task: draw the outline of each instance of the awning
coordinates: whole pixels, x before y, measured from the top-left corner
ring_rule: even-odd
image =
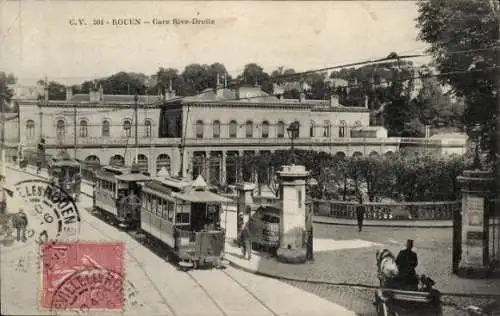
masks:
[[[189,202],[196,203],[230,203],[234,201],[214,193],[207,191],[191,191],[187,193],[177,193],[171,194],[179,199]]]

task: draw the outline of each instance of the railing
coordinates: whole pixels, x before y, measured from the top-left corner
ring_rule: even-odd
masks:
[[[374,220],[451,220],[454,212],[459,212],[461,208],[461,201],[441,201],[437,202],[417,202],[395,203],[382,203],[368,202],[363,204],[365,211],[365,219]],[[335,201],[319,200],[312,200],[313,211],[315,215],[325,216],[343,219],[356,219],[356,210],[359,204],[353,202]]]

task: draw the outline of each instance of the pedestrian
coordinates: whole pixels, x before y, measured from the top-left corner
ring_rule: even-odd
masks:
[[[413,250],[413,240],[408,239],[406,244],[406,248],[400,251],[396,259],[396,263],[399,271],[399,276],[410,289],[418,288],[418,279],[415,270],[418,264],[418,258],[417,254]]]
[[[242,252],[245,259],[249,260],[251,259],[252,245],[251,236],[249,228],[247,223],[242,229],[240,235],[240,244],[242,248]]]
[[[358,229],[359,232],[361,232],[363,227],[363,223],[365,212],[365,208],[363,204],[362,206],[362,201],[356,208],[356,214]]]
[[[23,209],[20,209],[18,213],[13,215],[13,225],[16,230],[17,236],[17,241],[21,241],[26,242],[27,238],[26,237],[26,228],[28,224],[28,219]]]

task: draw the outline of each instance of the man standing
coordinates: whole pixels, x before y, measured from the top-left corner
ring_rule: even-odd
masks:
[[[242,248],[243,256],[250,261],[252,253],[252,244],[248,222],[242,229],[240,235],[240,241]]]
[[[17,235],[17,241],[21,241],[26,242],[27,238],[26,237],[26,228],[28,224],[28,219],[23,209],[20,209],[18,213],[13,215],[13,220],[12,218],[14,228],[16,229]]]
[[[406,281],[405,283],[413,288],[418,287],[418,280],[415,269],[418,264],[418,258],[416,253],[412,251],[413,245],[413,240],[408,239],[406,245],[406,249],[401,250],[398,255],[396,261],[401,279]]]
[[[364,207],[361,202],[356,208],[356,215],[358,227],[358,231],[360,232],[362,231],[363,223],[365,212],[365,207]]]

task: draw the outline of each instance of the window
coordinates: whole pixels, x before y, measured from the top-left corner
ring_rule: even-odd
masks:
[[[232,138],[236,138],[237,136],[237,122],[233,120],[230,122],[229,131],[229,137]]]
[[[58,137],[64,137],[65,135],[65,122],[62,120],[58,120],[56,124],[56,132]]]
[[[110,122],[108,120],[104,120],[102,126],[102,136],[105,137],[109,137],[110,135]]]
[[[35,135],[35,122],[32,120],[28,120],[26,123],[26,136],[29,137],[34,137]]]
[[[341,122],[340,120],[339,133],[339,137],[345,137],[345,130],[346,122],[342,120]]]
[[[170,157],[166,154],[161,154],[157,157],[156,164],[156,173],[158,173],[161,169],[163,166],[170,174],[171,170],[171,161]]]
[[[313,121],[311,121],[310,126],[310,137],[315,137],[315,122]]]
[[[156,197],[152,197],[151,204],[151,212],[156,215],[158,215],[158,199]]]
[[[169,200],[168,207],[168,221],[173,222],[173,217],[175,212],[174,211],[175,203],[170,201]]]
[[[264,121],[262,124],[262,137],[264,138],[268,138],[269,136],[269,123],[268,121]]]
[[[152,125],[151,120],[147,119],[146,121],[145,119],[145,137],[151,137]]]
[[[129,120],[125,120],[123,124],[123,127],[125,134],[126,137],[130,137],[131,135],[131,121]]]
[[[246,124],[246,137],[249,138],[253,137],[253,122],[251,121],[247,121]]]
[[[277,137],[279,138],[283,138],[285,133],[285,123],[283,121],[279,121],[277,125]]]
[[[175,223],[178,224],[190,224],[190,213],[188,212],[183,212],[185,211],[181,208],[179,208],[177,212],[176,217]]]
[[[324,120],[324,129],[323,136],[326,137],[330,137],[330,132],[331,126],[330,121],[326,120],[325,122]]]
[[[217,120],[213,122],[213,138],[219,138],[220,136],[220,121]]]
[[[204,125],[203,121],[199,120],[196,123],[195,128],[196,138],[203,138],[204,130],[203,132]]]
[[[85,120],[81,120],[79,126],[80,124],[80,137],[87,137],[88,135],[87,121]]]

